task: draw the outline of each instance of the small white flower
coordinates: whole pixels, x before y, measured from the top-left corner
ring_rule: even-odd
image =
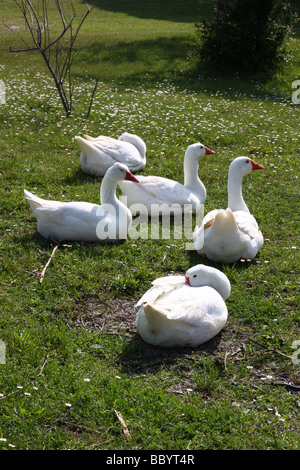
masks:
[[[90,382],[90,379],[89,378],[85,378],[84,381],[86,382]]]
[[[69,403],[65,403],[65,406],[69,407],[73,406]]]
[[[0,441],[6,442],[8,440],[5,438],[0,438]]]

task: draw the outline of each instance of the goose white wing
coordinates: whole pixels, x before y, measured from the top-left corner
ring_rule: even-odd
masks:
[[[152,282],[152,286],[141,298],[136,305],[138,307],[144,303],[148,303],[152,304],[160,297],[167,293],[168,293],[181,286],[184,285],[185,280],[185,276],[165,276],[167,277],[158,278]]]
[[[176,306],[169,310],[167,310],[167,319],[176,321],[182,321],[188,324],[193,325],[199,325],[199,323],[205,319],[206,315],[199,305],[188,299],[182,300],[180,305]]]
[[[127,165],[136,164],[136,159],[140,160],[141,157],[136,147],[130,143],[111,138],[104,136],[100,136],[93,140],[92,141],[93,145],[99,150],[106,154],[116,162],[119,162]]]
[[[257,222],[253,216],[249,213],[242,211],[235,211],[233,213],[237,223],[240,230],[250,237],[252,239],[258,238],[257,237],[259,233],[259,228]]]
[[[175,181],[166,178],[154,176],[139,176],[139,183],[136,184],[134,188],[128,185],[128,182],[124,181],[120,182],[119,185],[124,195],[128,195],[130,198],[134,198],[135,202],[146,203],[150,203],[174,205],[178,205],[182,206],[189,203],[199,203],[199,199],[190,189]]]

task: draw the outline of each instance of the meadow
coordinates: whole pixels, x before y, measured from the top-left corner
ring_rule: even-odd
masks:
[[[0,104],[0,180],[1,184],[0,245],[1,286],[0,291],[0,338],[2,349],[0,368],[0,450],[287,450],[299,450],[299,344],[299,127],[300,105],[292,101],[293,83],[300,78],[300,50],[299,23],[289,43],[290,51],[283,69],[267,80],[255,77],[221,76],[195,69],[189,45],[195,33],[194,23],[206,17],[212,9],[212,1],[196,1],[134,2],[94,0],[89,4],[94,8],[78,37],[79,58],[74,66],[74,107],[72,116],[66,117],[55,87],[37,53],[9,53],[9,46],[20,47],[20,40],[0,23],[1,58],[0,78],[5,84],[5,103]],[[56,245],[38,235],[35,219],[23,194],[24,188],[41,197],[58,200],[83,200],[98,203],[101,179],[83,174],[79,159],[80,151],[74,137],[81,134],[118,136],[125,131],[139,134],[147,144],[147,164],[142,174],[155,174],[183,181],[183,157],[187,146],[198,141],[215,151],[215,155],[203,157],[199,165],[199,175],[207,190],[206,211],[227,205],[227,177],[230,161],[245,154],[264,166],[264,170],[248,175],[243,182],[243,198],[257,220],[264,237],[264,246],[253,261],[222,265],[204,260],[195,251],[186,249],[187,239],[128,239],[119,244],[60,243],[42,278],[40,277]],[[227,301],[229,319],[223,331],[211,341],[197,348],[173,349],[155,348],[144,343],[135,327],[136,303],[155,278],[173,273],[181,274],[197,263],[206,263],[222,270],[231,281],[232,291]],[[2,21],[23,31],[24,26],[15,4],[0,0]],[[100,79],[88,120],[86,111],[96,78]],[[73,4],[80,15],[85,11],[84,2],[77,0]]]

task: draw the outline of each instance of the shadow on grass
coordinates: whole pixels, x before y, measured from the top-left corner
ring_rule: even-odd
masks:
[[[211,357],[217,356],[219,352],[219,347],[222,340],[222,332],[206,343],[195,348],[165,348],[153,346],[145,343],[138,333],[134,333],[130,340],[127,341],[117,361],[121,366],[124,373],[131,375],[148,372],[153,373],[158,373],[163,365],[163,367],[169,366],[170,368],[183,359],[193,359],[196,353],[199,357],[208,355]]]
[[[113,249],[116,246],[121,246],[125,244],[128,239],[123,239],[110,242],[106,242],[105,240],[96,242],[83,241],[65,240],[58,242],[49,238],[49,240],[41,236],[37,230],[37,223],[36,219],[32,219],[32,223],[34,227],[30,232],[22,235],[16,234],[12,235],[12,240],[17,243],[21,245],[25,251],[29,250],[34,244],[37,249],[42,250],[51,250],[57,245],[60,250],[64,250],[66,246],[70,251],[70,247],[74,250],[78,251],[78,249],[87,247],[89,255],[93,254],[97,259],[99,256],[99,252],[97,251],[97,247],[105,247],[105,250]],[[88,256],[88,255],[85,251],[85,255]]]
[[[109,46],[100,42],[95,42],[87,47],[82,49],[80,53],[80,60],[86,64],[90,78],[95,79],[99,77],[101,81],[108,82],[118,80],[122,82],[125,87],[143,84],[143,87],[148,88],[158,81],[168,78],[172,74],[173,78],[176,68],[176,64],[181,61],[186,61],[189,51],[188,37],[160,37],[162,38],[125,42],[117,42],[113,43]],[[80,77],[85,78],[85,75],[80,73],[76,73]]]
[[[233,71],[220,73],[216,70],[209,70],[199,65],[191,43],[194,32],[191,26],[191,35],[183,37],[167,37],[137,41],[112,43],[110,47],[100,42],[94,43],[83,49],[80,58],[88,70],[88,77],[93,80],[99,78],[104,83],[117,84],[119,91],[142,86],[144,90],[151,89],[166,80],[174,85],[180,90],[209,93],[225,92],[228,97],[239,99],[243,94],[255,100],[262,100],[264,96],[268,99],[278,99],[278,96],[290,96],[290,83],[287,90],[280,88],[274,91],[271,75],[262,73],[254,75],[244,74]],[[79,70],[77,74],[78,78],[86,80],[86,73]],[[284,72],[283,68],[280,73]]]
[[[81,168],[77,168],[72,174],[68,175],[64,178],[64,182],[69,185],[76,185],[88,183],[92,183],[98,185],[100,190],[100,187],[103,177],[98,177],[85,173]]]
[[[195,249],[194,251],[191,250],[186,253],[189,259],[190,268],[198,264],[201,264],[213,267],[225,273],[231,282],[234,282],[236,272],[244,270],[249,269],[254,262],[255,265],[255,260],[248,261],[242,262],[244,261],[237,261],[239,262],[225,264],[202,258]]]
[[[212,0],[187,0],[184,2],[177,0],[165,0],[162,2],[158,0],[145,0],[142,2],[139,0],[133,0],[129,2],[125,0],[90,0],[89,5],[99,9],[117,13],[121,13],[143,19],[149,19],[170,21],[179,22],[192,22],[199,21],[199,18],[211,11],[212,7]]]

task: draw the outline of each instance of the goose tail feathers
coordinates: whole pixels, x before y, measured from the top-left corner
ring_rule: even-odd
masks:
[[[24,194],[33,212],[35,212],[35,211],[37,208],[42,206],[42,199],[39,198],[28,191],[24,189]]]

